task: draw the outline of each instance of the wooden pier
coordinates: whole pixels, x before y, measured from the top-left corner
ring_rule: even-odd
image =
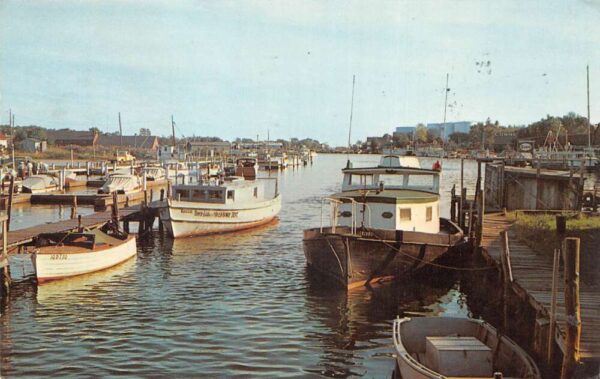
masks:
[[[550,256],[537,253],[516,238],[510,229],[514,221],[502,213],[493,213],[484,215],[480,249],[485,258],[494,262],[502,270],[505,284],[521,301],[530,305],[536,311],[535,336],[542,340],[533,342],[543,352],[547,351],[552,316],[553,280],[554,259]],[[581,282],[579,289],[581,316],[580,331],[580,346],[577,354],[579,361],[583,363],[600,361],[600,288],[596,286],[591,286]],[[556,306],[555,318],[556,322],[556,332],[553,339],[563,355],[567,353],[567,330],[570,326],[567,320],[565,308],[565,281],[563,270],[558,270],[558,288],[555,292]],[[505,231],[507,237],[503,237]]]

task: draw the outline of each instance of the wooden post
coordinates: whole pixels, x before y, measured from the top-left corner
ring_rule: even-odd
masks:
[[[71,212],[70,218],[72,219],[76,218],[77,214],[77,196],[73,196],[73,198]]]
[[[160,191],[160,200],[161,202],[164,201],[165,190],[163,187]]]
[[[510,255],[510,251],[508,237],[508,233],[504,230],[501,234],[501,261],[503,284],[503,333],[508,335],[509,323],[509,300],[510,286],[514,279],[513,278]]]
[[[451,190],[451,207],[450,212],[451,220],[452,222],[456,222],[456,189],[454,184]]]
[[[6,222],[7,224],[7,231],[11,230],[10,229],[11,214],[12,210],[12,205],[14,193],[14,176],[10,174],[10,179],[9,186],[10,184],[9,190],[9,194],[7,210],[7,216],[8,218]]]
[[[112,205],[112,214],[113,222],[116,224],[114,225],[118,225],[119,219],[118,198],[118,194],[115,192],[113,192],[112,195],[113,204]]]
[[[0,286],[0,292],[4,298],[6,296],[9,294],[11,281],[10,276],[10,271],[8,258],[7,245],[7,234],[8,230],[7,225],[7,218],[5,218],[0,220],[2,227],[2,253],[0,256],[0,275],[1,279]]]
[[[550,321],[548,337],[547,354],[547,363],[551,364],[552,360],[554,340],[556,324],[556,301],[558,289],[559,270],[560,258],[560,249],[554,249],[553,271],[551,300]]]
[[[564,266],[565,288],[566,336],[564,357],[562,362],[561,379],[568,379],[572,378],[579,360],[581,329],[580,300],[579,293],[580,246],[580,242],[579,238],[566,238],[564,245]]]

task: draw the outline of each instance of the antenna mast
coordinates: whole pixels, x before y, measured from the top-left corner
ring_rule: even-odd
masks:
[[[353,114],[353,105],[354,99],[355,79],[355,75],[353,75],[352,89],[351,104],[351,109],[349,123],[348,143],[348,148],[350,151],[351,147],[351,133]]]
[[[587,74],[587,110],[588,130],[588,148],[591,148],[591,130],[592,126],[590,116],[590,102],[589,81],[589,65],[586,66]]]
[[[446,77],[445,96],[444,114],[443,121],[442,137],[442,141],[444,141],[444,136],[446,132],[445,129],[446,125],[447,109],[447,103],[449,88],[448,89],[449,79],[449,73],[447,73]]]
[[[173,117],[173,114],[171,118],[172,134],[172,145],[174,149],[176,147],[175,130],[175,125]]]
[[[122,128],[120,112],[118,112],[119,132],[120,130],[120,147],[124,146],[123,145],[123,137]]]

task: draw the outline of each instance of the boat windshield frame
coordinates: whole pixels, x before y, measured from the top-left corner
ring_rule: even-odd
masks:
[[[440,182],[440,172],[433,170],[417,168],[400,167],[396,168],[374,167],[376,168],[347,168],[342,170],[344,176],[342,184],[342,192],[357,190],[383,190],[387,189],[400,190],[415,190],[439,194]],[[416,185],[411,183],[410,178],[412,176],[426,177],[428,176],[432,178],[431,185]],[[385,181],[381,180],[382,176],[403,176],[401,184],[393,184],[385,183]],[[353,184],[353,176],[359,176],[358,184]]]

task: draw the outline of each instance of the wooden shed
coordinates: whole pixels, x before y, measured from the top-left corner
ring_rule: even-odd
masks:
[[[527,167],[518,167],[506,166],[502,163],[487,163],[485,169],[485,197],[486,207],[511,210],[521,209],[540,210],[580,210],[583,196],[583,184],[585,179],[578,173],[573,172],[542,169]]]

